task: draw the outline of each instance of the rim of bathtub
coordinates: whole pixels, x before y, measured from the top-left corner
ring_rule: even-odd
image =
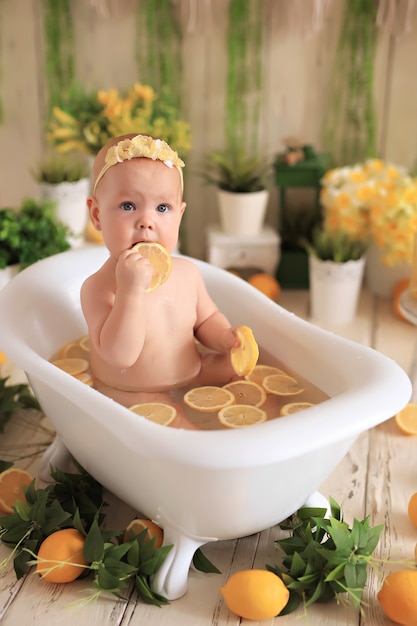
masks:
[[[357,436],[362,432],[390,418],[408,402],[411,394],[411,382],[407,375],[397,363],[373,349],[319,328],[289,312],[244,281],[227,271],[188,256],[203,272],[209,293],[216,289],[216,300],[221,302],[221,308],[229,318],[237,317],[234,311],[237,303],[241,322],[256,328],[255,335],[261,348],[269,345],[272,334],[277,333],[287,366],[326,391],[332,389],[331,398],[301,412],[242,429],[199,431],[162,427],[140,416],[55,367],[47,360],[51,355],[40,356],[32,346],[33,333],[42,332],[42,326],[32,314],[33,301],[56,295],[55,285],[68,286],[65,292],[77,311],[78,334],[68,335],[68,342],[87,332],[79,301],[79,289],[83,280],[102,265],[108,253],[103,245],[70,250],[40,261],[21,272],[0,291],[0,348],[9,359],[33,378],[54,389],[106,428],[116,412],[123,418],[123,427],[111,427],[114,437],[130,447],[135,447],[140,432],[140,452],[149,456],[156,454],[185,465],[204,467],[245,467],[256,466],[300,456],[309,451]],[[350,365],[348,382],[342,374],[341,354]],[[317,384],[322,367],[326,369],[326,384]],[[48,319],[47,326],[62,323],[58,314]],[[44,270],[52,272],[54,280],[44,281]],[[82,268],[75,282],[73,276],[75,267]],[[80,327],[80,314],[85,328]],[[223,299],[229,303],[223,307]]]

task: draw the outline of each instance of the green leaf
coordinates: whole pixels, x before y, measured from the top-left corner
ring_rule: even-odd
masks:
[[[222,572],[205,556],[199,547],[195,552],[193,558],[193,564],[196,569],[205,573],[215,573],[219,574]]]
[[[112,574],[102,565],[97,571],[95,582],[96,584],[101,590],[114,592],[115,591],[120,591],[121,587],[125,584],[121,582],[118,577]]]
[[[92,563],[101,560],[103,556],[104,550],[104,539],[98,525],[97,520],[94,520],[86,537],[84,548],[84,556],[88,563]]]
[[[154,605],[159,607],[165,604],[169,604],[168,600],[159,594],[155,593],[151,590],[148,582],[146,577],[138,575],[135,579],[135,587],[138,594],[142,601],[146,603]]]
[[[131,565],[136,568],[139,566],[140,559],[139,558],[139,545],[137,541],[132,541],[129,549],[127,553],[127,562]]]

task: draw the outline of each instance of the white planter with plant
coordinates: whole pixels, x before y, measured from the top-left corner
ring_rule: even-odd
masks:
[[[56,217],[69,228],[73,236],[71,244],[82,241],[86,228],[88,215],[86,201],[90,191],[90,168],[88,162],[84,159],[60,155],[51,155],[42,162],[34,174],[36,179],[39,183],[42,200],[53,201],[56,205]]]
[[[366,246],[363,241],[350,239],[346,233],[329,233],[323,230],[315,230],[311,242],[304,242],[304,246],[309,254],[310,308],[310,316],[313,321],[328,325],[337,325],[346,324],[352,321],[356,315],[358,302],[363,279],[366,257]]]
[[[223,152],[214,152],[207,154],[202,164],[201,175],[204,181],[217,187],[220,224],[223,232],[231,235],[242,236],[255,236],[260,233],[264,224],[269,194],[267,187],[267,178],[269,171],[269,165],[257,157],[248,157],[240,152],[228,150]]]
[[[15,276],[20,269],[32,264],[48,256],[67,250],[70,246],[68,242],[68,228],[56,219],[54,212],[54,205],[48,201],[41,202],[31,199],[24,201],[20,207],[15,209],[7,208],[0,209],[0,289]]]

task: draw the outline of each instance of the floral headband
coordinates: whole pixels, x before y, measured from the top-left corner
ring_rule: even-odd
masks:
[[[118,163],[138,157],[143,157],[161,161],[167,166],[171,168],[175,167],[179,172],[181,180],[181,186],[183,189],[183,176],[181,168],[184,167],[184,163],[179,157],[177,153],[164,141],[160,139],[153,139],[152,137],[144,135],[138,135],[130,139],[125,139],[121,140],[116,144],[110,147],[107,151],[105,159],[105,163],[98,175],[94,184],[93,193],[95,193],[98,184],[109,168]]]

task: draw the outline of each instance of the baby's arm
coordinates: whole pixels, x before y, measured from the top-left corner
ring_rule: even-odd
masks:
[[[81,292],[81,303],[88,327],[90,336],[96,350],[104,360],[113,366],[123,368],[132,366],[138,358],[143,347],[146,331],[144,310],[145,290],[149,283],[152,271],[147,260],[134,253],[123,253],[118,260],[115,273],[115,282],[112,287],[110,268],[104,268],[84,282]]]
[[[225,353],[234,347],[239,347],[240,342],[236,334],[236,328],[231,326],[229,321],[212,300],[207,291],[202,277],[198,272],[197,281],[198,296],[197,309],[197,320],[195,328],[195,336],[203,345],[219,353]]]

